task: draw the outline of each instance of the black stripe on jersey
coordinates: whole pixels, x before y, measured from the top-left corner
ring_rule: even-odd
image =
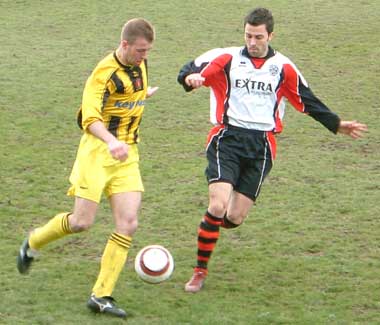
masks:
[[[140,117],[138,121],[138,124],[134,132],[134,143],[138,143],[137,142],[139,135],[138,133],[140,124],[142,120],[142,117]]]
[[[82,122],[82,109],[80,108],[77,114],[77,123],[80,129],[83,129]]]
[[[136,143],[137,143],[138,137],[139,126],[141,122],[142,118],[138,116],[132,116],[130,119],[130,120],[126,127],[127,135],[127,137],[129,137],[131,129],[133,128],[135,129],[133,133],[133,142]]]
[[[280,76],[279,81],[275,89],[275,91],[276,93],[279,89],[283,81],[285,76],[284,69],[282,69],[280,73]]]
[[[116,88],[116,93],[124,93],[124,85],[121,79],[117,76],[116,71],[111,75],[111,79],[114,83]]]
[[[103,111],[105,106],[106,106],[106,104],[110,95],[110,92],[107,88],[104,93],[103,98],[101,110]]]
[[[137,123],[134,133],[134,137],[133,139],[134,143],[137,143],[138,136],[138,132],[140,121],[141,123],[141,117],[137,122]],[[139,117],[133,117],[132,116],[131,121],[129,125],[128,132],[128,134],[132,126],[138,118]]]
[[[111,116],[110,123],[109,121],[108,131],[112,134],[117,138],[117,132],[121,119],[121,117],[117,116]]]
[[[148,77],[148,68],[147,59],[144,59],[145,68],[146,74],[147,79]]]
[[[284,69],[282,69],[282,72],[281,70],[279,81],[275,89],[275,93],[277,94],[277,92],[279,89],[280,88],[285,76]],[[276,101],[273,112],[273,117],[274,121],[276,117],[276,113],[278,109],[278,102]]]
[[[132,116],[128,125],[127,126],[127,133],[128,135],[134,123],[137,118],[136,116]]]
[[[224,104],[223,122],[224,124],[228,124],[228,118],[227,113],[229,106],[229,101],[231,89],[230,72],[232,60],[232,57],[231,60],[225,65],[224,69],[226,77],[227,83],[227,89],[226,100]]]

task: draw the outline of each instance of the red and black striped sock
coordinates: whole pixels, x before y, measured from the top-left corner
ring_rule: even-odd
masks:
[[[214,216],[207,211],[199,226],[198,231],[198,243],[197,262],[197,266],[195,267],[195,271],[201,271],[207,273],[207,265],[213,251],[216,245],[219,235],[220,226],[222,219]]]
[[[228,219],[227,214],[225,214],[222,220],[221,227],[226,229],[230,229],[235,228],[240,226],[240,224],[236,224],[232,222]]]

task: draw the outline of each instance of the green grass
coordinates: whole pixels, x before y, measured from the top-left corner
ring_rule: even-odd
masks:
[[[342,136],[334,136],[316,122],[288,107],[284,131],[278,138],[278,159],[262,190],[261,195],[245,224],[236,230],[223,231],[210,265],[210,274],[204,291],[194,295],[184,293],[183,286],[190,276],[195,260],[197,226],[207,206],[207,188],[203,173],[206,162],[203,151],[208,128],[208,90],[203,89],[194,94],[186,94],[176,82],[177,72],[184,63],[210,48],[241,45],[243,41],[242,18],[255,4],[247,0],[227,1],[114,1],[1,0],[0,5],[0,112],[0,225],[1,287],[0,324],[121,324],[125,321],[93,315],[86,310],[85,303],[97,275],[100,257],[106,240],[113,228],[109,207],[104,201],[91,231],[53,243],[43,250],[30,275],[22,276],[16,273],[15,260],[19,245],[29,230],[46,222],[57,212],[71,210],[72,201],[65,193],[80,134],[74,119],[85,80],[97,62],[117,45],[120,30],[125,20],[142,15],[156,25],[157,40],[150,57],[150,81],[161,89],[148,103],[142,124],[141,165],[146,190],[140,217],[140,224],[128,262],[119,280],[115,295],[119,302],[135,315],[126,322],[130,324],[379,324],[380,302],[380,241],[378,204],[380,185],[380,132],[378,126],[379,35],[378,4],[374,1],[264,1],[260,4],[272,8],[276,21],[274,47],[295,61],[316,94],[344,119],[357,119],[368,124],[369,130],[365,139],[353,141]],[[149,285],[138,279],[133,270],[133,259],[139,249],[153,243],[165,245],[173,254],[177,266],[171,280],[159,285]]]

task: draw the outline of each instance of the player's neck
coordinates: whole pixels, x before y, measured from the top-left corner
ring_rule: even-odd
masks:
[[[116,49],[115,53],[118,61],[123,65],[127,66],[128,65],[132,65],[127,62],[126,61],[123,57],[122,53],[122,49],[120,47]]]
[[[267,50],[262,55],[258,56],[253,56],[250,58],[255,59],[265,59],[267,56],[269,52],[269,48],[267,48]]]

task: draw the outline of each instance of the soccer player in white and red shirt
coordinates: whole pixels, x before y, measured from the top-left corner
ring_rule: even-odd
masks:
[[[184,65],[179,73],[178,82],[182,84],[187,92],[203,86],[210,87],[210,120],[213,125],[208,137],[207,150],[208,165],[206,171],[209,187],[209,203],[208,208],[198,228],[198,244],[197,263],[193,275],[184,288],[189,292],[198,292],[202,287],[208,272],[207,267],[212,252],[218,239],[220,227],[231,228],[239,226],[244,220],[259,194],[264,179],[271,169],[276,153],[275,133],[281,133],[286,99],[299,111],[311,116],[332,132],[345,134],[357,139],[367,130],[367,125],[353,121],[343,121],[314,95],[303,76],[290,59],[270,47],[269,43],[273,37],[274,20],[270,10],[263,8],[256,8],[245,17],[244,26],[245,46],[213,49]]]

